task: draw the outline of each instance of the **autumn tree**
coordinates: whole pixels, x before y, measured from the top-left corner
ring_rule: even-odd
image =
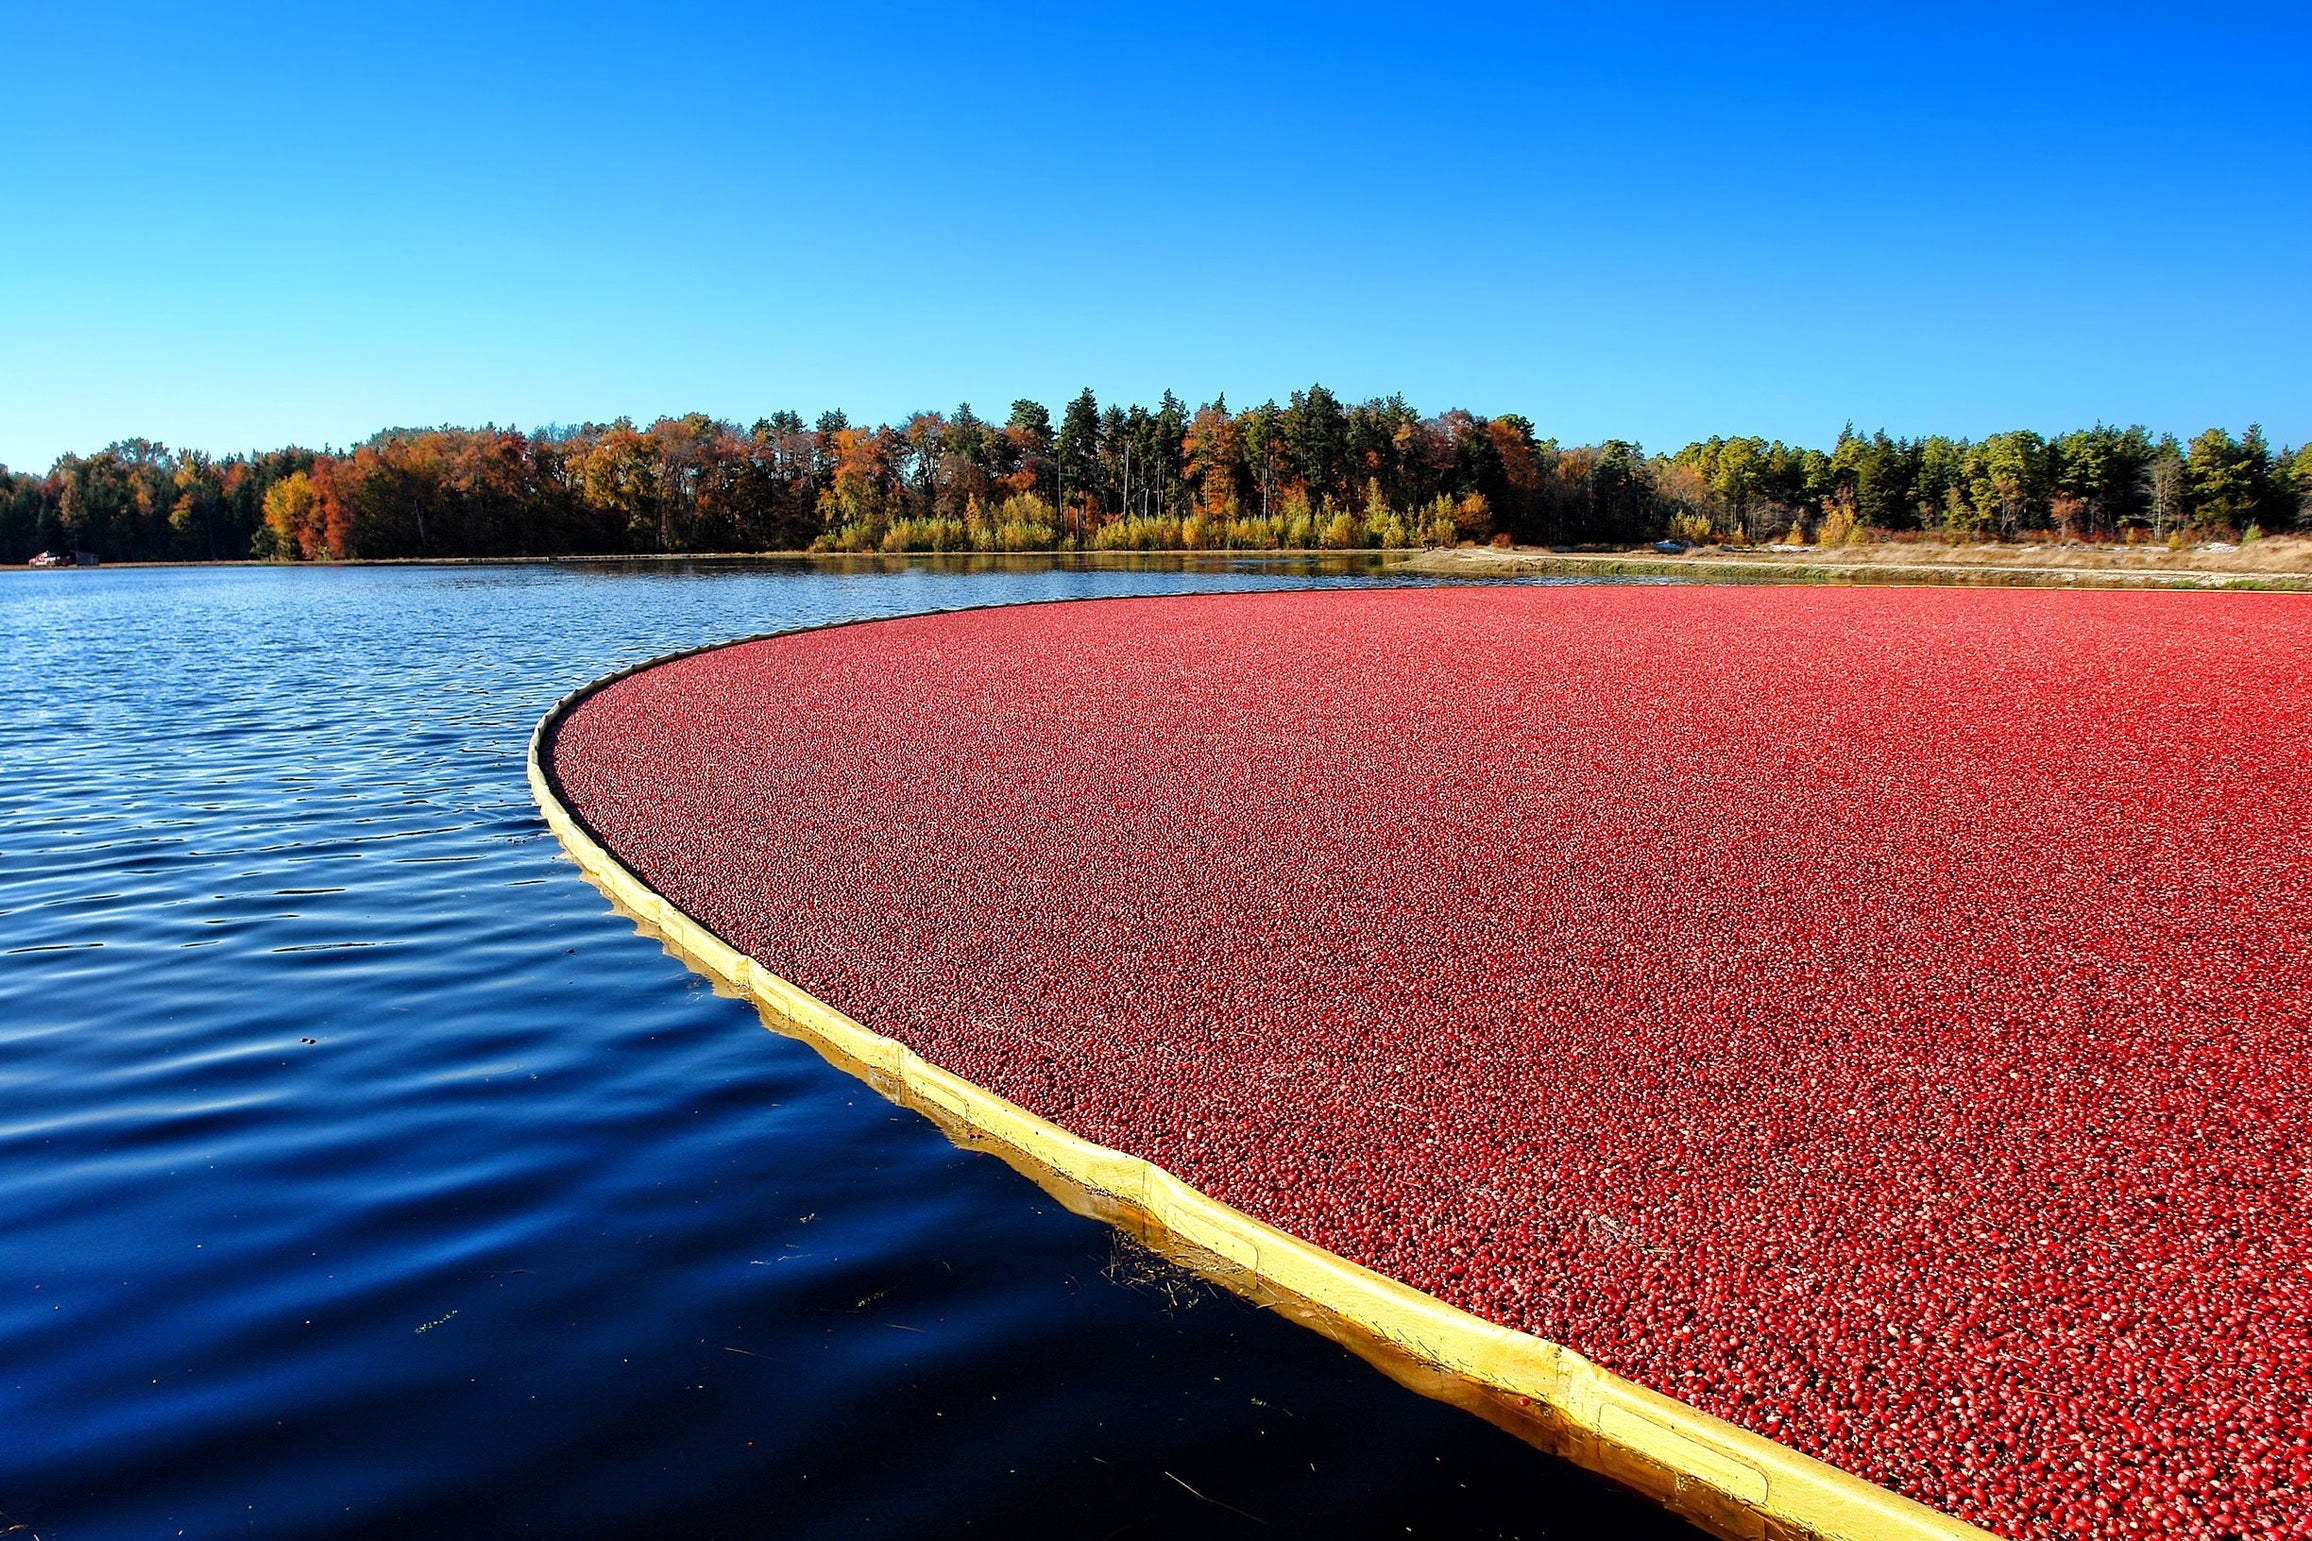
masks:
[[[1047,487],[1051,490],[1051,506],[1056,506],[1059,498],[1056,449],[1050,415],[1046,408],[1030,399],[1015,400],[1003,432],[1009,443],[1008,459],[1011,467],[1004,479],[1007,491],[1014,495],[1039,494]]]
[[[1318,385],[1237,413],[1220,397],[1192,412],[1169,390],[1153,406],[1100,405],[1088,387],[1060,415],[1023,398],[999,427],[964,404],[880,427],[780,410],[746,427],[702,413],[535,429],[437,427],[386,429],[348,451],[279,450],[220,458],[133,438],[58,460],[44,477],[0,470],[0,555],[19,562],[40,548],[89,550],[111,561],[259,556],[323,559],[789,549],[1026,549],[1029,542],[1156,547],[1496,539],[1612,545],[1676,533],[1753,539],[1824,519],[1843,536],[1929,528],[1952,538],[2015,537],[2052,529],[2072,538],[2295,530],[2312,495],[2312,448],[2275,449],[2256,426],[2239,436],[2213,428],[2184,443],[2134,427],[1908,439],[1844,429],[1828,451],[1752,436],[1716,436],[1654,458],[1625,440],[1563,447],[1522,417],[1450,409],[1424,418],[1400,395],[1346,404]]]
[[[1198,409],[1187,425],[1183,435],[1184,473],[1192,505],[1213,520],[1228,521],[1239,517],[1244,472],[1243,437],[1238,424],[1227,409],[1225,395]]]

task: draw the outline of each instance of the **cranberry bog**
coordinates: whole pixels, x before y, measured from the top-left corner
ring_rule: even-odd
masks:
[[[1434,1310],[1537,1364],[1595,1368],[1636,1424],[1660,1424],[1638,1479],[1723,1532],[1926,1533],[1875,1491],[2011,1536],[2312,1536],[2312,876],[2312,598],[2285,594],[1521,586],[1303,592],[1039,605],[929,615],[764,638],[659,662],[581,691],[539,727],[533,781],[580,863],[770,1002],[817,1009],[864,1045],[1043,1139],[1295,1240],[1264,1253],[1359,1282],[1376,1315]],[[1567,1452],[1630,1479],[1595,1409]],[[1876,1488],[1796,1504],[1818,1461]],[[1453,1335],[1370,1324],[1417,1355]],[[1438,1348],[1436,1361],[1501,1389],[1515,1383]]]

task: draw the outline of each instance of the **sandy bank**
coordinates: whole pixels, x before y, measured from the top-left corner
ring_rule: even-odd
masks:
[[[2200,546],[2172,552],[2163,546],[1989,545],[1948,546],[1921,542],[1892,542],[1833,548],[1698,548],[1670,555],[1645,546],[1618,551],[1556,551],[1544,548],[1464,548],[1424,552],[1400,565],[1399,570],[1445,576],[1490,577],[1581,573],[1682,576],[1713,579],[1818,582],[1977,584],[2035,586],[2312,588],[2312,536],[2271,537],[2238,547]]]

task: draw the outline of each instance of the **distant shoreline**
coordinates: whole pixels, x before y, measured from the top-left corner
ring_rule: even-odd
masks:
[[[1857,546],[1772,548],[1698,547],[1677,554],[1639,548],[1570,549],[1519,547],[1309,549],[1305,548],[971,552],[834,552],[798,550],[351,559],[308,563],[247,559],[171,562],[122,562],[53,571],[250,568],[312,571],[338,568],[676,565],[686,563],[776,562],[821,565],[934,562],[1005,562],[1071,559],[1091,565],[1136,563],[1153,559],[1240,561],[1380,561],[1384,571],[1431,577],[1476,579],[1560,575],[1681,577],[1691,581],[2172,589],[2189,588],[2312,590],[2312,537],[2279,536],[2226,550],[2171,550],[2156,546],[2019,544],[1948,546],[1919,542],[1876,542]],[[3,570],[28,573],[42,570],[14,566]]]

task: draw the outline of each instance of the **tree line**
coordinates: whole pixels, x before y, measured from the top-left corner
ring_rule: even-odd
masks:
[[[1959,540],[2252,538],[2312,525],[2312,446],[2276,450],[2253,425],[2240,435],[2214,427],[2189,440],[2103,425],[2050,437],[2022,430],[1975,440],[1845,433],[1826,451],[1752,437],[1716,437],[1652,456],[1630,441],[1564,446],[1519,415],[1421,414],[1398,396],[1350,404],[1315,386],[1238,412],[1220,398],[1193,410],[1167,391],[1156,406],[1102,407],[1088,388],[1060,412],[1022,399],[999,424],[964,406],[869,428],[837,413],[778,412],[747,427],[701,414],[570,427],[389,429],[348,450],[283,449],[217,458],[137,438],[57,461],[45,475],[0,471],[0,561],[22,563],[37,551],[89,552],[105,560],[320,560],[728,552],[1360,548],[1485,543],[1609,546],[1674,536],[1691,542],[1850,541],[1905,534]]]

